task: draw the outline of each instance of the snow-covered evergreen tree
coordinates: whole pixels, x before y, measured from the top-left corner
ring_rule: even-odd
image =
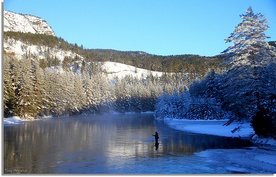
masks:
[[[269,37],[265,35],[265,31],[269,28],[268,25],[268,21],[263,15],[259,13],[255,14],[254,13],[251,7],[246,10],[246,14],[240,15],[243,20],[235,29],[231,34],[226,40],[227,43],[233,43],[233,45],[227,48],[223,53],[229,54],[226,58],[227,64],[231,64],[231,68],[238,66],[245,65],[258,66],[263,64],[269,62],[271,58],[268,51],[272,49],[272,47],[265,40],[269,38]]]
[[[54,89],[56,88],[55,85],[56,82],[55,81],[56,74],[50,69],[49,68],[45,68],[43,71],[44,75],[42,82],[43,82],[42,89],[42,115],[47,115],[45,116],[53,115],[53,109],[57,106],[55,102],[54,94],[56,90]]]
[[[32,64],[33,81],[34,93],[35,100],[34,101],[34,106],[36,110],[36,114],[41,116],[42,114],[43,116],[43,108],[42,110],[43,104],[43,94],[44,90],[43,89],[43,85],[45,84],[44,79],[44,74],[43,69],[39,67],[39,64],[37,60],[31,60]]]
[[[221,91],[225,108],[232,111],[235,115],[237,120],[245,119],[249,120],[261,109],[265,106],[268,107],[274,106],[272,104],[268,105],[270,98],[276,95],[275,87],[271,82],[275,76],[275,70],[271,73],[271,68],[275,67],[276,57],[276,51],[274,47],[268,44],[265,40],[270,38],[264,34],[268,27],[268,21],[261,13],[255,14],[250,6],[246,11],[246,13],[240,16],[243,20],[235,29],[233,33],[226,39],[226,42],[230,42],[234,43],[223,52],[227,54],[226,60],[229,67],[227,72],[220,77],[219,88]]]
[[[34,73],[32,73],[32,67],[31,60],[27,58],[24,58],[19,61],[20,62],[21,70],[19,70],[19,71],[21,75],[19,78],[18,88],[18,93],[16,94],[17,98],[17,110],[16,114],[21,117],[28,118],[33,117],[37,115],[37,111],[36,104],[35,105],[36,100],[34,92]]]
[[[75,93],[75,100],[74,107],[75,105],[74,111],[77,111],[78,112],[84,108],[86,103],[85,101],[86,99],[85,90],[83,86],[82,79],[81,75],[79,74],[75,74],[74,77],[74,88],[73,92]]]
[[[84,91],[86,96],[85,101],[86,101],[85,105],[88,110],[92,107],[93,107],[93,93],[92,95],[93,89],[92,91],[93,85],[93,81],[90,76],[89,73],[90,72],[87,72],[83,74],[84,79],[83,82]]]
[[[17,65],[18,61],[13,59],[13,60],[8,57],[4,57],[3,66],[3,96],[4,116],[11,116],[14,114],[13,112],[17,104],[16,103],[16,93],[15,91],[17,87],[16,82],[16,76],[14,72],[14,67],[19,66]],[[12,61],[14,60],[15,62]]]

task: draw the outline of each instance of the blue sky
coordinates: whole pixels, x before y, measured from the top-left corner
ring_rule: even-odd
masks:
[[[19,13],[30,14],[40,17],[46,20],[53,29],[58,37],[61,37],[70,43],[76,43],[90,49],[112,49],[126,51],[143,51],[151,54],[164,55],[193,54],[197,54],[205,56],[213,56],[219,54],[231,44],[226,44],[224,39],[228,37],[237,25],[242,21],[239,15],[244,14],[246,9],[251,5],[255,13],[262,13],[269,21],[269,29],[265,34],[271,37],[269,40],[276,40],[276,0],[23,0],[4,0],[4,10],[8,10]]]

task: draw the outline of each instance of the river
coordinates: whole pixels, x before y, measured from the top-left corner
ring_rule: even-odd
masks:
[[[248,142],[243,140],[217,136],[197,134],[180,131],[168,127],[164,122],[155,120],[152,114],[104,114],[102,115],[74,116],[63,118],[52,118],[26,122],[20,125],[4,127],[4,173],[51,174],[221,174],[230,173],[224,168],[223,164],[211,165],[203,160],[201,157],[194,154],[207,149],[224,149],[239,148],[249,146]],[[157,146],[152,135],[157,131],[159,134],[159,143]]]

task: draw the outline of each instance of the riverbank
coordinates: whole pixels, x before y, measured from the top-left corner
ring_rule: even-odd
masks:
[[[219,164],[224,163],[225,169],[231,173],[246,174],[276,174],[276,141],[271,138],[260,138],[254,134],[254,130],[250,125],[250,123],[245,123],[241,124],[236,122],[234,122],[228,126],[223,125],[228,121],[226,120],[198,120],[176,119],[165,119],[164,122],[172,128],[182,131],[186,131],[196,133],[213,135],[229,137],[238,137],[246,139],[250,139],[256,146],[240,149],[210,149],[199,152],[194,154],[203,158],[207,162],[215,165]],[[239,130],[232,133],[232,130],[240,126],[241,126]]]
[[[47,116],[41,117],[37,119],[23,119],[17,116],[11,116],[13,117],[3,118],[3,125],[6,126],[12,126],[16,125],[21,124],[28,121],[32,121],[48,118],[52,118],[52,116]]]
[[[9,126],[18,124],[22,123],[26,121],[29,121],[27,120],[21,119],[21,118],[17,116],[13,116],[13,117],[4,118],[3,121],[4,126]]]
[[[228,126],[225,126],[228,120],[198,120],[178,119],[171,119],[168,118],[164,119],[165,123],[169,125],[171,127],[178,130],[189,131],[189,132],[205,134],[221,136],[230,137],[248,137],[253,134],[254,134],[254,130],[253,129],[250,125],[249,123],[245,123],[241,124],[236,122],[234,122]],[[230,132],[239,126],[241,126],[241,128],[234,132]]]
[[[276,141],[272,138],[260,138],[256,135],[255,134],[253,129],[250,124],[251,123],[242,123],[234,122],[226,127],[225,123],[226,124],[228,120],[199,120],[177,119],[173,119],[167,118],[163,121],[170,127],[178,130],[191,132],[196,133],[214,135],[218,136],[231,137],[237,137],[250,140],[255,144],[269,145],[276,146]],[[233,132],[233,130],[237,128],[237,127],[241,127],[239,129]]]

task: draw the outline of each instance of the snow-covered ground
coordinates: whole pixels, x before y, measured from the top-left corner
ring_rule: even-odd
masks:
[[[152,71],[140,68],[135,67],[133,66],[115,62],[111,62],[107,61],[109,62],[104,62],[102,66],[103,71],[105,71],[108,75],[109,79],[113,79],[115,77],[122,78],[128,76],[132,76],[132,77],[140,79],[145,78],[149,75],[151,74],[156,77],[161,77],[163,73],[162,72]]]
[[[14,117],[4,118],[3,121],[4,126],[14,125],[19,124],[27,120],[24,120],[17,116],[12,116]]]
[[[28,119],[23,119],[17,116],[11,116],[13,117],[4,118],[3,121],[4,126],[10,126],[19,125],[27,121],[31,121],[43,119],[50,118],[54,118],[51,116],[46,116],[40,117],[37,119],[32,119],[26,120]]]
[[[4,10],[4,17],[3,15],[4,23],[4,31],[10,31],[28,33],[34,33],[51,35],[55,36],[55,34],[54,32],[47,22],[39,17],[33,16],[34,15],[20,14]]]
[[[251,140],[258,144],[264,144],[269,145],[276,146],[276,142],[274,139],[270,138],[258,138],[255,134],[254,136],[254,131],[250,124],[251,123],[242,123],[234,122],[226,127],[225,122],[226,124],[228,120],[199,120],[177,119],[173,119],[167,118],[163,120],[172,128],[179,130],[191,132],[196,133],[206,134],[213,135],[229,137],[238,137],[246,139],[253,137]],[[232,132],[236,127],[241,127],[236,131]]]
[[[198,120],[178,119],[174,119],[166,118],[165,121],[169,126],[173,128],[178,130],[182,130],[197,133],[206,134],[222,136],[229,137],[248,137],[252,134],[255,132],[249,123],[238,124],[240,123],[235,122],[227,126],[223,125],[229,120]],[[237,127],[241,126],[240,130],[238,130],[233,133],[231,131]]]
[[[269,174],[267,173],[276,174],[276,141],[273,139],[268,139],[258,138],[255,134],[251,140],[260,145],[242,149],[210,149],[194,154],[204,158],[206,162],[216,165],[223,163],[226,170],[232,173],[240,173],[263,174]],[[254,132],[252,128],[249,123],[240,124],[236,122],[233,123],[228,126],[223,126],[228,120],[197,120],[175,119],[165,119],[164,121],[172,128],[179,130],[192,132],[197,133],[207,134],[230,137],[234,137],[249,138]],[[231,131],[238,126],[242,126],[240,130],[233,133]]]
[[[51,48],[47,46],[41,46],[29,44],[12,38],[7,38],[9,39],[4,39],[4,51],[14,55],[19,59],[25,58],[24,57],[27,51],[30,55],[34,56],[39,59],[45,59],[47,56],[48,55],[51,57],[55,57],[61,61],[62,62],[63,61],[65,57],[73,58],[77,56],[82,59],[84,58],[80,55],[76,53],[74,53],[68,50],[63,50],[56,47],[55,48]],[[49,50],[50,52],[50,53],[48,52]]]
[[[239,173],[262,174],[276,174],[276,146],[266,146],[264,147],[251,147],[244,149],[211,149],[199,152],[200,153],[194,153],[198,156],[203,158],[207,162],[215,166],[218,165],[222,165],[228,171],[232,173]]]

